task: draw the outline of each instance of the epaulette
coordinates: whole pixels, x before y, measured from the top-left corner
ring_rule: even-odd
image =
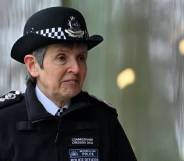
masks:
[[[20,91],[11,91],[6,94],[0,96],[0,109],[2,109],[7,106],[14,104],[20,101],[21,99],[22,101],[23,95]]]

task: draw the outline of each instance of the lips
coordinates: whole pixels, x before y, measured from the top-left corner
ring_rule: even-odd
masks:
[[[78,83],[79,81],[79,79],[68,79],[61,82],[65,83]]]

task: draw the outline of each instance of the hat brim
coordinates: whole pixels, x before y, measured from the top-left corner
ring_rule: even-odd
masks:
[[[43,47],[52,44],[57,43],[68,42],[82,42],[87,44],[89,50],[96,46],[103,41],[103,37],[99,35],[95,35],[91,36],[87,39],[84,40],[78,39],[65,40],[61,39],[62,40],[51,38],[46,37],[36,34],[31,34],[23,36],[16,41],[13,46],[11,52],[11,57],[17,61],[21,63],[24,63],[24,59],[25,55],[29,54],[35,50],[41,47]]]

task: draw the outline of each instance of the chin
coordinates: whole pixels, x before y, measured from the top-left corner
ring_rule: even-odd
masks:
[[[68,91],[65,93],[65,97],[70,99],[74,97],[80,93],[82,91],[80,90],[70,90],[72,91]]]

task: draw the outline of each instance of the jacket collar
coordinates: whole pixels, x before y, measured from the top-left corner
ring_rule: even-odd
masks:
[[[25,97],[26,105],[28,116],[29,121],[30,121],[33,123],[38,122],[44,120],[52,119],[56,117],[54,116],[53,116],[47,112],[43,106],[38,100],[35,93],[35,85],[31,83],[30,82],[27,86],[26,92],[25,93]],[[80,92],[78,95],[71,99],[71,102],[69,108],[61,117],[63,117],[69,113],[73,112],[77,110],[77,111],[84,108],[91,106],[90,99],[88,99],[89,95],[88,94],[84,92]]]
[[[47,112],[43,106],[38,100],[36,96],[35,89],[35,85],[31,83],[30,82],[27,86],[27,88],[25,94],[25,98],[27,110],[28,116],[29,121],[33,122],[39,120],[40,120],[47,118],[52,116]]]

